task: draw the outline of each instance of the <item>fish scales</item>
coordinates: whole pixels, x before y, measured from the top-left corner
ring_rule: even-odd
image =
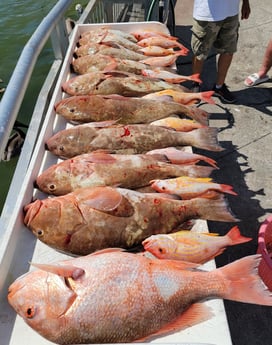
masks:
[[[218,143],[217,137],[218,129],[210,127],[197,129],[190,132],[177,132],[171,129],[146,124],[124,125],[111,126],[101,128],[93,127],[92,124],[84,124],[63,130],[58,132],[46,141],[46,146],[49,151],[58,156],[64,158],[71,158],[77,155],[99,150],[108,150],[117,153],[144,153],[151,150],[175,146],[192,146],[203,149],[214,151],[222,151],[223,149]]]
[[[73,96],[63,99],[55,104],[55,111],[60,115],[71,121],[83,123],[110,120],[118,120],[119,123],[129,124],[142,123],[148,123],[175,114],[195,118],[198,113],[204,118],[204,113],[196,108],[192,108],[172,101],[163,101],[159,102],[155,100],[139,98],[135,98],[113,95],[114,96],[91,95],[86,95],[84,96]],[[206,114],[206,118],[208,118],[208,114]]]
[[[221,221],[235,221],[235,217],[229,212],[227,201],[220,196],[215,199],[210,199],[197,198],[189,200],[176,200],[152,193],[142,193],[127,189],[107,187],[95,187],[93,188],[82,188],[63,196],[34,201],[24,207],[25,215],[24,221],[26,225],[40,240],[57,249],[78,255],[87,254],[96,250],[111,247],[130,248],[137,245],[147,237],[157,233],[170,233],[186,220],[196,218]]]
[[[156,178],[164,178],[172,176],[190,175],[191,176],[209,176],[213,170],[213,168],[206,166],[172,164],[166,161],[163,156],[161,157],[149,155],[111,155],[104,153],[93,153],[80,155],[51,166],[38,176],[36,180],[36,187],[46,193],[57,195],[61,195],[66,194],[78,188],[110,185],[134,189],[148,185],[150,181]]]
[[[153,336],[158,337],[207,320],[212,317],[211,312],[202,303],[194,304],[208,298],[219,298],[271,306],[272,302],[271,294],[264,286],[261,279],[258,275],[258,267],[262,258],[258,255],[249,256],[209,272],[200,270],[188,270],[192,266],[176,261],[153,260],[145,257],[112,249],[86,256],[52,264],[36,264],[38,269],[20,277],[9,286],[8,300],[11,305],[27,324],[47,339],[63,345],[85,343],[125,343],[145,340]]]

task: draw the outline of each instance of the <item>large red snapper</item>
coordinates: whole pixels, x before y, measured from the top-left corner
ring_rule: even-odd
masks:
[[[223,149],[218,143],[217,137],[218,129],[210,127],[197,129],[189,132],[178,132],[172,129],[148,124],[120,125],[116,125],[100,127],[99,123],[88,123],[79,125],[59,131],[46,141],[46,148],[54,154],[62,158],[71,158],[77,155],[99,150],[107,150],[114,153],[127,153],[131,154],[138,153],[144,153],[151,150],[164,148],[172,146],[190,146],[213,151],[222,151]]]
[[[179,91],[188,91],[188,89],[183,86],[165,82],[165,81],[133,74],[117,71],[113,71],[109,72],[92,72],[76,76],[63,83],[62,86],[63,90],[70,95],[76,95],[99,94],[104,95],[117,94],[125,96],[130,96],[134,97],[146,95],[146,94],[167,89],[171,89]]]
[[[160,259],[166,259],[187,261],[202,264],[221,254],[226,248],[226,247],[248,242],[253,239],[248,237],[242,236],[237,226],[234,226],[225,236],[218,236],[218,234],[212,233],[200,233],[192,231],[184,230],[169,234],[161,234],[153,235],[143,241],[144,249]]]
[[[55,104],[55,111],[64,117],[69,121],[73,121],[81,123],[111,120],[118,120],[119,123],[127,124],[144,123],[148,123],[175,114],[189,117],[198,121],[207,122],[209,116],[207,112],[197,108],[184,105],[171,101],[167,101],[163,100],[159,102],[153,99],[136,98],[126,97],[118,95],[83,95],[81,96],[73,96],[63,99]]]
[[[80,155],[51,166],[37,177],[35,184],[40,190],[46,193],[57,195],[64,195],[78,188],[100,186],[115,186],[133,189],[149,185],[150,181],[156,178],[164,178],[183,175],[198,176],[208,176],[212,173],[213,168],[205,166],[171,164],[165,155],[146,155],[142,154],[136,155],[115,154],[111,155],[103,152],[96,153],[92,153]],[[176,159],[183,156],[182,151],[177,150]],[[189,162],[195,157],[193,153]],[[184,162],[187,162],[185,157]]]
[[[24,207],[25,214],[24,223],[39,239],[50,246],[65,252],[80,255],[84,255],[103,248],[114,247],[130,248],[138,245],[146,238],[154,234],[171,232],[187,220],[197,218],[210,220],[231,222],[237,220],[228,209],[228,203],[221,195],[216,199],[197,198],[189,200],[178,200],[156,193],[142,193],[127,189],[107,187],[94,187],[92,188],[81,188],[63,196],[53,197],[42,200],[38,199]]]
[[[208,298],[220,298],[262,305],[272,306],[272,298],[270,293],[265,287],[257,272],[258,267],[261,259],[259,255],[249,256],[212,271],[205,271],[184,269],[184,264],[178,261],[160,260],[154,260],[138,255],[113,250],[108,252],[100,252],[87,256],[60,262],[49,265],[37,265],[39,269],[18,278],[9,288],[8,299],[10,304],[28,325],[48,340],[60,344],[119,343],[146,340],[148,336],[158,336],[184,328],[211,318],[211,312],[203,303],[196,303]]]

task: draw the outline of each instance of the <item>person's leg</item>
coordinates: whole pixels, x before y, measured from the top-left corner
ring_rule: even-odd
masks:
[[[232,61],[233,55],[233,54],[228,53],[224,53],[219,55],[217,67],[217,74],[216,85],[218,86],[222,86],[225,82],[226,76]]]
[[[271,39],[268,44],[266,48],[265,53],[264,55],[262,64],[258,73],[258,74],[260,77],[261,78],[265,77],[272,66],[272,39]]]

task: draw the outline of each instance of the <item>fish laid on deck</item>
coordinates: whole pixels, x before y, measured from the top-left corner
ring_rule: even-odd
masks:
[[[156,178],[164,178],[183,175],[196,176],[209,176],[214,169],[208,166],[194,165],[177,164],[171,164],[167,156],[162,154],[146,155],[142,154],[126,155],[111,154],[100,152],[80,155],[51,166],[37,177],[35,185],[42,191],[49,194],[59,195],[63,195],[83,187],[106,186],[115,186],[133,189],[149,185],[150,181]],[[177,152],[175,160],[182,159],[182,150]],[[186,164],[186,154],[184,161]]]
[[[127,59],[137,61],[139,61],[143,59],[143,52],[136,52],[126,48],[121,45],[114,42],[96,43],[89,42],[89,43],[83,45],[79,47],[77,47],[74,53],[74,57],[77,58],[88,55],[93,55],[97,53],[110,56],[115,57],[122,59]]]
[[[60,100],[55,106],[55,111],[64,117],[69,121],[81,123],[111,120],[118,120],[119,123],[128,124],[147,123],[167,117],[174,114],[185,116],[200,122],[207,122],[209,115],[207,112],[196,107],[192,107],[171,101],[164,100],[160,102],[152,99],[136,98],[126,97],[118,95],[83,95],[81,96],[73,96]]]
[[[199,73],[188,76],[181,75],[170,71],[163,70],[159,68],[155,68],[153,69],[144,69],[141,71],[143,76],[147,76],[153,78],[157,78],[165,80],[166,82],[175,83],[181,83],[185,81],[191,81],[199,83],[202,83]]]
[[[179,196],[183,199],[190,199],[195,197],[199,197],[212,198],[215,194],[220,193],[225,193],[233,195],[237,195],[237,193],[233,191],[233,187],[229,185],[216,183],[209,177],[203,178],[184,176],[180,176],[178,177],[169,179],[159,180],[152,181],[151,187],[158,192],[166,193],[175,194]]]
[[[101,343],[128,343],[136,340],[140,341],[147,340],[148,336],[159,337],[204,321],[213,317],[212,311],[202,303],[195,303],[210,298],[218,298],[270,306],[272,305],[271,293],[267,290],[258,274],[258,268],[261,258],[258,254],[246,257],[212,271],[193,270],[188,263],[188,269],[184,269],[187,265],[179,261],[154,260],[130,253],[113,250],[108,250],[92,254],[87,256],[50,264],[37,264],[38,269],[18,278],[9,287],[8,301],[15,310],[24,320],[28,325],[47,339],[58,344]]]
[[[234,226],[224,237],[214,233],[200,233],[193,231],[184,230],[169,234],[161,234],[153,235],[143,241],[144,249],[160,259],[189,261],[196,263],[203,264],[221,254],[227,247],[248,242],[252,240],[252,238],[242,236],[237,226]]]
[[[149,124],[119,125],[111,125],[96,123],[88,123],[71,127],[58,132],[48,139],[45,144],[48,150],[61,158],[71,158],[77,155],[91,152],[99,150],[106,150],[115,153],[145,153],[151,150],[165,148],[172,146],[191,146],[207,150],[216,151],[222,151],[223,149],[219,144],[217,139],[218,129],[213,127],[201,128],[188,132],[179,132],[172,129]]]
[[[189,92],[178,91],[169,89],[170,90],[164,90],[148,94],[144,96],[143,97],[143,98],[152,99],[164,99],[165,96],[169,96],[174,101],[183,104],[188,105],[192,105],[198,102],[198,101],[202,101],[211,104],[215,104],[215,102],[211,97],[213,96],[214,92],[215,91],[206,91],[197,93]]]
[[[62,84],[62,88],[67,94],[72,95],[100,94],[104,95],[117,94],[125,96],[130,96],[134,97],[146,95],[146,94],[167,89],[172,89],[178,91],[188,91],[188,89],[181,85],[169,83],[164,81],[133,74],[116,71],[112,71],[110,72],[93,72],[82,75],[79,75],[70,79]]]
[[[150,124],[158,126],[168,127],[177,130],[175,131],[188,132],[195,129],[206,127],[208,127],[194,120],[192,120],[184,118],[180,118],[176,116],[169,116],[171,117],[167,117],[154,121],[153,120]]]
[[[38,199],[24,207],[25,214],[24,223],[41,241],[56,249],[77,255],[84,255],[100,249],[111,247],[131,248],[138,245],[146,238],[154,234],[171,232],[189,219],[202,219],[227,222],[237,221],[229,210],[227,202],[221,194],[215,199],[197,198],[189,200],[177,200],[168,195],[164,195],[157,193],[142,193],[128,189],[108,187],[94,187],[92,188],[81,188],[68,194],[45,199]]]

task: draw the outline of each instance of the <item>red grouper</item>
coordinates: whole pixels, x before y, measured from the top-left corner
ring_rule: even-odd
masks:
[[[80,255],[85,255],[97,250],[112,247],[131,248],[136,246],[149,236],[159,233],[169,233],[188,220],[197,218],[218,221],[232,222],[237,220],[228,209],[228,203],[220,193],[215,199],[197,198],[189,200],[176,200],[171,196],[158,193],[142,193],[127,189],[108,187],[94,187],[92,188],[81,188],[66,195],[42,200],[38,199],[24,207],[25,214],[24,223],[40,240],[50,246],[65,252]]]

